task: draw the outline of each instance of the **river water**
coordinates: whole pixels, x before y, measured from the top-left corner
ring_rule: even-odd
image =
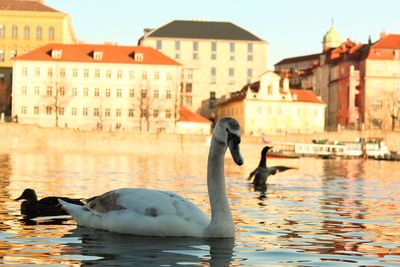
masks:
[[[114,189],[124,187],[142,187],[174,191],[191,200],[209,215],[209,208],[206,183],[206,155],[188,155],[176,153],[155,155],[127,154],[94,154],[29,153],[12,152],[0,155],[0,264],[7,266],[79,266],[83,265],[100,266],[400,266],[400,164],[395,162],[351,160],[327,160],[310,158],[290,159],[268,159],[268,165],[285,165],[298,168],[269,177],[267,190],[256,191],[245,179],[259,161],[258,151],[245,159],[245,166],[238,167],[227,156],[226,165],[227,189],[236,226],[236,239],[159,238],[124,235],[78,227],[68,215],[58,218],[39,218],[35,220],[24,220],[19,211],[20,203],[12,200],[20,195],[24,188],[34,188],[40,197],[51,195],[86,198]]]

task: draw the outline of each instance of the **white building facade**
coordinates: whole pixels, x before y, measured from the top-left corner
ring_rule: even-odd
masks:
[[[179,113],[178,99],[181,70],[180,64],[157,51],[151,48],[108,45],[92,45],[80,44],[74,45],[50,44],[14,59],[12,96],[13,116],[19,123],[34,124],[44,127],[61,127],[85,130],[105,130],[109,131],[120,130],[147,132],[164,132],[171,133],[175,131],[175,122]]]

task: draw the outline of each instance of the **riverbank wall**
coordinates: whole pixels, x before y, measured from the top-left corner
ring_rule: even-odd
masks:
[[[198,150],[207,150],[207,143],[209,140],[207,136],[199,135],[163,134],[154,134],[123,132],[87,131],[80,131],[72,129],[58,128],[43,128],[32,125],[25,125],[14,123],[0,123],[0,153],[6,153],[9,151],[42,151],[46,151],[66,153],[78,152],[99,153],[155,153],[160,154],[167,153],[198,153]],[[367,138],[383,138],[390,150],[396,151],[400,151],[400,132],[380,131],[367,131],[363,132],[355,131],[342,131],[338,132],[326,132],[318,134],[272,135],[263,136],[266,140],[274,142],[287,142],[310,143],[314,139],[327,139],[331,141],[354,141],[358,138],[362,137]],[[249,146],[255,148],[262,147],[263,143],[260,137],[250,136],[242,136],[242,150]]]

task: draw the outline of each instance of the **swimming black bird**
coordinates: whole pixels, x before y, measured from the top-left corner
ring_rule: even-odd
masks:
[[[67,202],[73,203],[79,205],[85,205],[80,199],[76,199],[64,197],[58,197],[54,196],[42,198],[43,199],[38,200],[36,193],[33,189],[28,188],[23,191],[20,197],[15,199],[16,201],[21,200],[26,200],[21,203],[20,211],[22,215],[28,218],[33,218],[43,216],[48,216],[69,215],[62,207],[58,200],[61,199]]]
[[[267,153],[269,149],[273,148],[269,146],[266,146],[262,149],[261,154],[261,158],[258,166],[254,171],[249,174],[248,180],[250,180],[254,175],[253,185],[256,187],[264,187],[266,186],[266,182],[269,175],[274,175],[278,172],[282,172],[291,169],[296,169],[293,167],[281,166],[277,166],[267,167],[266,164]]]

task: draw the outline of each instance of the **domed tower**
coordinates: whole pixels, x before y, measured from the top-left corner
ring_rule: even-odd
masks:
[[[324,36],[323,39],[322,43],[323,45],[323,51],[327,51],[328,50],[331,48],[335,48],[341,45],[342,43],[342,39],[339,33],[335,30],[332,20],[332,24],[331,27]]]

